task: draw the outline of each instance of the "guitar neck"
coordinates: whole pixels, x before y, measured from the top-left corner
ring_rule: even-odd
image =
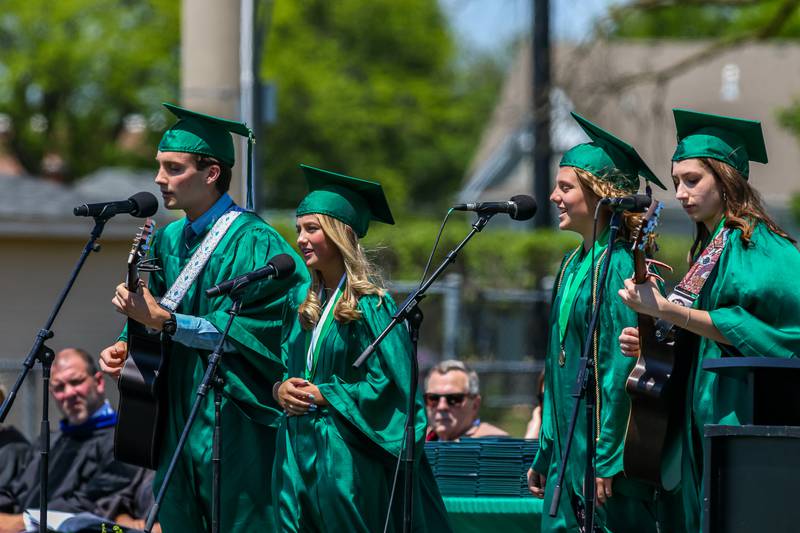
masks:
[[[135,263],[129,263],[127,272],[125,285],[128,290],[135,292],[138,288],[139,280],[138,271],[137,267]]]
[[[639,284],[645,282],[648,274],[646,260],[646,255],[644,251],[637,249],[633,250],[634,270],[634,274],[633,279],[636,284]]]

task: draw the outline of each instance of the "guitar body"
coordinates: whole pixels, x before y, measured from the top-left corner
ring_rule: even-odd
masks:
[[[118,420],[115,431],[114,450],[115,458],[124,462],[151,469],[156,469],[159,461],[159,448],[165,415],[165,402],[167,371],[167,354],[170,350],[167,341],[162,341],[160,332],[155,334],[148,331],[146,327],[132,319],[128,319],[127,327],[128,345],[128,354],[118,382],[119,393]],[[126,285],[129,291],[137,291],[140,282],[138,274],[148,250],[155,224],[148,218],[135,240],[129,256]]]
[[[128,356],[123,368],[118,384],[120,396],[118,410],[118,420],[115,433],[114,454],[117,460],[155,470],[159,460],[160,444],[165,415],[168,343],[161,341],[161,335],[148,333],[145,327],[129,318],[128,323]]]
[[[651,316],[639,315],[640,355],[626,382],[626,389],[632,402],[626,434],[623,459],[624,470],[627,477],[637,479],[658,486],[662,486],[662,463],[668,438],[673,433],[683,416],[684,386],[685,380],[679,377],[682,373],[674,352],[674,343],[660,343],[654,340],[655,322]]]
[[[655,334],[655,319],[648,315],[638,314],[638,325],[640,344],[640,354],[634,367],[626,381],[626,390],[630,398],[631,405],[624,445],[623,466],[626,477],[636,479],[660,487],[672,488],[674,480],[664,478],[662,467],[665,458],[670,437],[678,434],[684,415],[685,389],[688,371],[686,362],[675,354],[675,344],[672,340],[658,341]],[[654,229],[661,203],[653,201],[634,244],[634,282],[643,283],[648,276],[644,246],[645,239]]]

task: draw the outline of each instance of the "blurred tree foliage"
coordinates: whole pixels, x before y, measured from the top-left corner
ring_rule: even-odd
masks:
[[[39,173],[43,155],[49,152],[60,155],[67,164],[70,177],[80,176],[103,165],[126,163],[152,164],[152,151],[145,156],[121,150],[115,141],[122,131],[124,117],[140,113],[146,121],[151,112],[161,116],[159,109],[161,100],[175,98],[178,92],[179,3],[172,0],[131,1],[127,0],[3,0],[0,25],[0,112],[11,117],[12,130],[7,143],[11,151],[31,174]],[[153,146],[159,133],[151,130],[164,126],[157,123],[145,131],[151,132],[148,146]]]
[[[266,132],[267,205],[293,208],[305,192],[305,183],[297,166],[300,162],[382,182],[396,212],[412,208],[415,212],[453,200],[489,113],[496,100],[502,74],[500,66],[489,57],[460,57],[444,16],[436,0],[309,0],[301,2],[274,2],[263,62],[263,78],[277,84],[278,122]]]
[[[488,225],[483,231],[472,238],[446,272],[460,272],[469,286],[501,288],[531,289],[542,288],[542,279],[555,274],[565,254],[576,247],[581,240],[577,233],[553,230],[522,231]],[[383,275],[389,280],[420,280],[441,222],[427,217],[406,217],[397,224],[401,227],[373,224],[363,242],[368,254],[380,265]],[[662,272],[669,286],[675,285],[687,270],[687,254],[693,238],[689,235],[658,235],[657,239],[659,250],[654,257],[673,266],[675,272]],[[445,228],[431,266],[431,272],[467,234],[473,219],[462,214],[454,214]],[[292,219],[270,220],[270,223],[291,243],[295,243],[296,237]]]
[[[800,98],[791,106],[781,111],[779,116],[781,124],[792,131],[800,138]],[[789,207],[792,215],[796,223],[800,226],[800,193],[795,193],[792,197],[789,203]]]
[[[610,9],[611,36],[623,38],[679,38],[684,39],[723,38],[757,33],[761,30],[771,27],[776,16],[780,14],[782,21],[766,38],[800,38],[800,13],[796,0],[633,0]]]

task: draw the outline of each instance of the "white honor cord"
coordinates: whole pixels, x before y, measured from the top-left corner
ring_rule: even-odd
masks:
[[[326,321],[329,314],[331,313],[337,299],[337,294],[342,288],[346,279],[346,274],[344,274],[340,280],[336,290],[326,304],[322,314],[316,325],[315,325],[307,354],[307,365],[306,369],[309,374],[313,371],[314,354],[315,348],[322,332],[322,328]],[[321,287],[318,296],[321,299],[325,287]]]

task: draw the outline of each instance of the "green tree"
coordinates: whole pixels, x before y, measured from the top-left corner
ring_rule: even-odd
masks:
[[[464,59],[458,57],[456,45],[436,0],[311,0],[300,2],[275,2],[264,57],[263,78],[275,83],[278,90],[278,123],[266,132],[266,166],[270,204],[293,208],[306,189],[297,165],[301,162],[380,181],[384,185],[395,209],[428,207],[448,200],[457,190],[488,113],[494,103],[501,78],[500,68],[490,58]]]
[[[722,39],[795,38],[800,37],[800,14],[797,0],[635,0],[610,9],[611,33],[614,37],[629,38],[675,38],[684,39],[715,38]]]
[[[39,173],[43,154],[50,152],[58,153],[67,163],[72,177],[80,176],[103,165],[151,161],[152,153],[142,156],[118,148],[116,142],[123,128],[123,119],[130,114],[140,114],[147,118],[165,116],[158,108],[161,100],[175,100],[178,90],[179,2],[172,0],[73,0],[65,1],[33,0],[4,0],[0,23],[0,112],[11,117],[13,130],[7,144],[30,173]],[[146,140],[152,147],[161,125],[156,121]]]

